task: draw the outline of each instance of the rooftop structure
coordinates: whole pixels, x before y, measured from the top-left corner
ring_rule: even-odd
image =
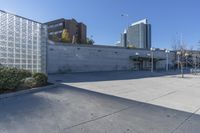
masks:
[[[144,24],[148,24],[148,20],[147,19],[143,19],[143,20],[138,21],[131,24],[131,26],[132,26],[143,23]]]

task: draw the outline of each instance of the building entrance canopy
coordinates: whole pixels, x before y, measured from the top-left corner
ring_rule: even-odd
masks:
[[[130,56],[130,58],[129,56],[130,60],[137,61],[149,61],[153,58],[149,56]],[[155,57],[153,59],[155,62],[165,60],[167,59]]]

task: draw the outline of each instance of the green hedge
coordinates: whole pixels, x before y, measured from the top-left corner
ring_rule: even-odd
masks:
[[[3,67],[0,66],[0,93],[8,91],[8,92],[12,91],[16,91],[16,90],[21,88],[22,89],[27,89],[33,87],[38,87],[47,85],[47,82],[48,78],[45,74],[41,73],[37,73],[33,74],[29,71],[20,69],[13,68],[9,68]],[[33,83],[31,82],[36,81]],[[26,88],[23,88],[24,87]]]
[[[47,84],[48,78],[45,74],[41,73],[34,73],[32,77],[36,80],[36,85],[39,86],[45,86]]]
[[[14,68],[10,68],[0,67],[0,89],[1,91],[6,90],[16,90],[19,86],[21,82],[21,80],[31,76],[32,75],[31,72],[30,72],[26,70],[21,70]]]

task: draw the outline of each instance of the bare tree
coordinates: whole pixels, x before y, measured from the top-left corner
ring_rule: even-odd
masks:
[[[187,43],[179,39],[175,38],[173,38],[172,41],[172,46],[171,44],[172,50],[179,51],[177,50],[181,51],[179,50],[184,50],[184,51],[188,49],[187,47]]]
[[[180,44],[179,40],[177,38],[173,38],[171,42],[172,42],[172,46],[171,44],[172,50],[177,50],[178,48],[179,43]]]
[[[189,50],[192,51],[194,50],[194,46],[192,46],[194,45],[190,46]]]
[[[177,62],[178,69],[181,68],[181,73],[183,79],[184,77],[184,65],[188,64],[187,63],[187,56],[189,56],[185,53],[188,53],[187,43],[185,42],[183,42],[182,38],[180,39],[175,38],[173,39],[172,40],[172,50],[173,50],[177,52],[176,55],[177,53],[177,58],[175,62]]]
[[[200,40],[198,41],[197,50],[200,50]]]

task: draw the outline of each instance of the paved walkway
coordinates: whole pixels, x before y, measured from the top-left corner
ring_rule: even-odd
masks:
[[[105,95],[76,88],[67,86],[61,86],[61,87],[50,89],[46,89],[42,91],[32,93],[10,98],[0,100],[0,133],[173,133],[198,133],[200,130],[200,116],[195,114],[184,112],[162,107],[144,103],[110,96]]]
[[[108,89],[117,88],[118,92],[120,87],[126,86],[127,89],[131,87],[131,83],[135,80],[142,80],[138,74],[138,79],[134,75],[135,79],[131,76],[126,72],[122,72],[118,73],[98,73],[59,75],[50,76],[52,81],[63,82],[71,85],[62,85],[56,88],[46,89],[30,93],[4,99],[0,99],[0,133],[199,133],[200,129],[199,122],[200,124],[200,113],[197,102],[196,105],[195,112],[187,112],[165,107],[149,104],[150,102],[154,102],[158,99],[166,96],[155,94],[155,90],[151,89],[147,92],[142,91],[145,96],[140,96],[143,97],[148,96],[150,99],[146,98],[146,102],[142,102],[134,100],[130,100],[118,97],[94,92],[90,90],[93,86],[98,87],[97,86]],[[157,90],[165,88],[166,87],[161,86],[161,80],[157,81],[158,85],[156,86],[154,81],[156,77],[152,79],[146,76],[146,81],[150,80],[154,82],[148,85],[148,81],[141,85],[150,89],[153,84]],[[176,92],[171,92],[166,89],[163,89],[167,92],[166,97],[172,95],[177,93],[179,91],[177,88]],[[188,97],[197,100],[198,91],[193,93],[193,97],[192,97],[188,91]],[[169,83],[171,77],[161,77],[166,78],[165,82]],[[184,81],[185,85],[190,85],[189,81],[185,78]],[[173,104],[181,103],[181,99]],[[191,105],[186,102],[181,105]],[[134,87],[136,93],[138,87]],[[197,83],[192,85],[198,87]],[[178,79],[175,83],[183,79]],[[191,110],[192,105],[188,106]],[[185,96],[182,99],[187,100]],[[171,101],[177,101],[171,98]],[[99,77],[95,79],[95,75]],[[82,84],[79,88],[74,85],[80,86]],[[89,83],[91,85],[89,90]],[[115,92],[114,90],[108,92]]]
[[[99,73],[82,73],[62,75],[55,75],[50,78],[54,82],[59,82],[71,86],[88,90],[110,95],[138,101],[152,104],[174,109],[188,112],[193,113],[197,113],[196,110],[200,109],[200,82],[199,84],[200,79],[200,75],[198,76],[186,74],[184,79],[181,78],[181,75],[175,75],[174,72],[170,72],[167,76],[166,73],[160,73],[140,72],[103,72]]]

